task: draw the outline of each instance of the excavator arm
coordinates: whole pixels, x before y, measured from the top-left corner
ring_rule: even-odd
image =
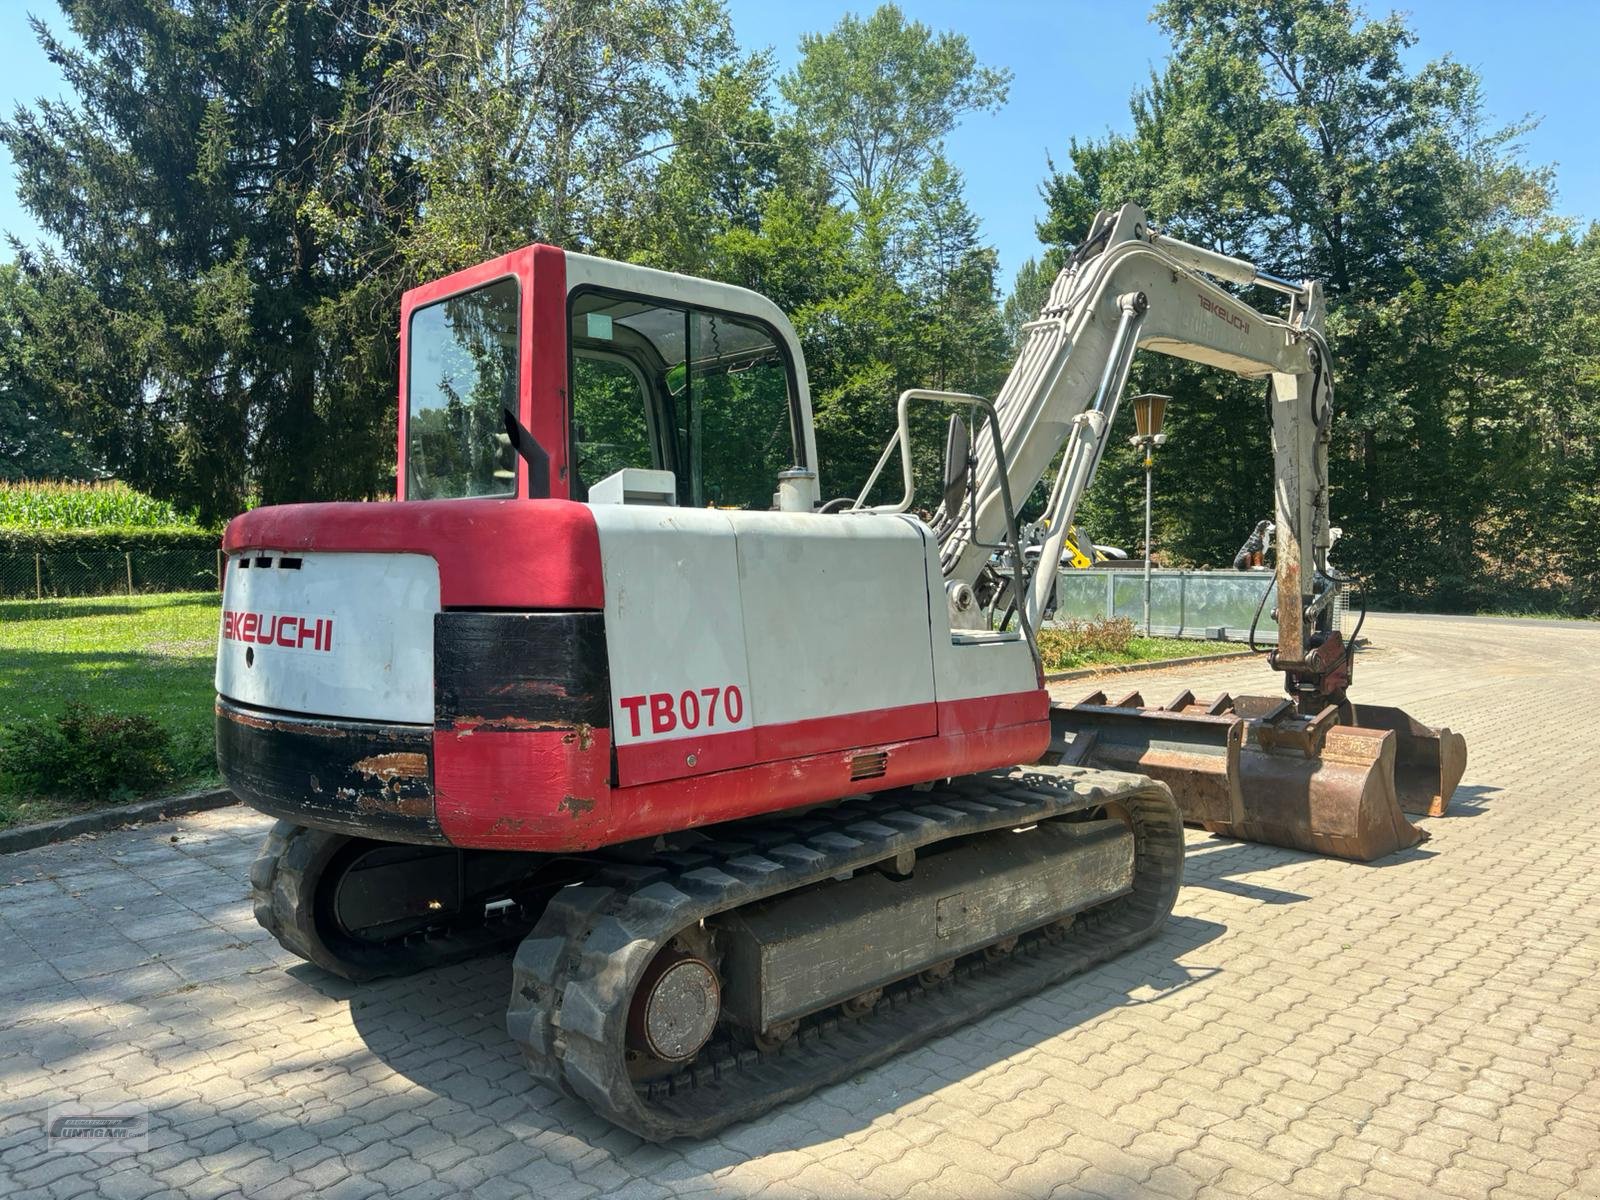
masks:
[[[1263,273],[1249,263],[1153,231],[1143,210],[1132,203],[1098,216],[1084,241],[1055,281],[1039,319],[1027,325],[1016,364],[996,399],[1004,457],[985,438],[974,439],[971,482],[962,503],[935,516],[945,577],[977,585],[1007,522],[998,484],[1003,460],[1012,496],[1023,497],[1057,464],[1046,514],[1052,533],[1038,560],[1054,564],[1108,442],[1135,352],[1141,348],[1195,361],[1246,377],[1270,379],[1278,554],[1278,642],[1273,661],[1302,691],[1302,709],[1341,699],[1348,672],[1342,647],[1325,659],[1318,652],[1328,641],[1336,581],[1327,570],[1329,535],[1327,456],[1333,401],[1333,371],[1322,327],[1324,305],[1320,283],[1294,284]],[[1218,281],[1265,286],[1288,296],[1287,315],[1263,314],[1222,289]],[[1049,598],[1053,572],[1036,570],[1022,599],[1029,628],[1036,628]]]
[[[1137,205],[1102,213],[1054,282],[1040,318],[1026,326],[1018,360],[993,405],[994,438],[953,439],[966,447],[966,475],[948,470],[943,503],[934,518],[946,580],[996,594],[1010,590],[1025,634],[1038,628],[1051,594],[1064,540],[1108,444],[1134,355],[1148,349],[1269,382],[1276,532],[1277,644],[1268,661],[1283,673],[1290,700],[1223,695],[1203,702],[1187,691],[1161,708],[1147,707],[1137,692],[1113,702],[1099,692],[1053,713],[1055,760],[1139,771],[1169,784],[1189,823],[1247,839],[1368,860],[1414,844],[1423,836],[1401,811],[1441,815],[1466,766],[1462,737],[1423,725],[1397,709],[1353,705],[1347,698],[1352,653],[1331,619],[1341,578],[1327,563],[1332,539],[1327,478],[1334,372],[1323,330],[1324,298],[1319,282],[1289,283],[1246,262],[1160,234]],[[1054,478],[1045,512],[1050,533],[1032,572],[991,570],[992,554],[1015,540],[1011,498],[1029,493],[1054,467]],[[1222,283],[1261,286],[1288,297],[1286,314],[1263,314],[1223,289]]]

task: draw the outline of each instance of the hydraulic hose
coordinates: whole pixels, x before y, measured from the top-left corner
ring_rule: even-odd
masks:
[[[1266,601],[1276,586],[1277,580],[1275,574],[1269,581],[1268,587],[1264,590],[1256,608],[1250,627],[1248,643],[1250,651],[1257,654],[1265,652],[1257,647],[1255,638],[1260,616],[1262,615]]]

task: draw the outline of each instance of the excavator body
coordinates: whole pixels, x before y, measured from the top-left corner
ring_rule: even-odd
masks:
[[[1298,290],[1291,320],[1265,324],[1203,277],[1207,252],[1157,239],[1132,205],[1103,217],[1066,270],[999,398],[916,391],[900,396],[897,433],[856,498],[823,502],[804,359],[791,324],[770,301],[744,289],[535,245],[408,292],[403,300],[396,502],[294,505],[252,510],[230,522],[216,674],[218,763],[237,795],[278,820],[250,874],[257,919],[294,953],[352,980],[404,973],[516,945],[506,1027],[536,1077],[645,1137],[701,1136],[846,1075],[1154,937],[1182,881],[1184,803],[1237,835],[1325,849],[1264,809],[1260,795],[1311,796],[1318,830],[1335,816],[1347,857],[1369,857],[1406,840],[1370,830],[1394,806],[1393,752],[1409,725],[1364,738],[1307,707],[1349,683],[1349,656],[1318,618],[1336,581],[1318,555],[1320,402],[1314,284]],[[1095,733],[1070,747],[1046,691],[1035,637],[1076,501],[1098,458],[1147,311],[1159,350],[1244,336],[1246,346],[1196,355],[1237,371],[1264,360],[1300,401],[1283,423],[1287,541],[1303,541],[1305,582],[1278,580],[1309,614],[1280,615],[1279,655],[1297,714],[1210,714],[1186,766]],[[953,424],[941,509],[930,524],[914,515],[908,406],[928,402],[971,414],[988,440]],[[1042,553],[1025,555],[1012,494],[1026,494],[1066,444]],[[898,503],[869,503],[877,478],[898,447],[905,489]],[[1350,781],[1363,781],[1363,812],[1343,814]],[[1016,626],[986,623],[1009,591]]]

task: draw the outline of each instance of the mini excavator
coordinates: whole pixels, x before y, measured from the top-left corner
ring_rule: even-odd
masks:
[[[237,795],[278,820],[249,876],[257,919],[296,955],[353,981],[403,974],[514,946],[507,1026],[536,1078],[646,1138],[700,1137],[833,1081],[1139,945],[1160,929],[1182,880],[1185,825],[1366,860],[1412,845],[1420,835],[1400,812],[1396,776],[1441,808],[1465,763],[1459,739],[1392,711],[1350,705],[1351,650],[1330,623],[1330,600],[1345,581],[1328,567],[1327,453],[1333,381],[1318,284],[1280,281],[1243,262],[1161,235],[1133,204],[1100,215],[1057,279],[997,398],[914,389],[899,396],[896,431],[858,495],[823,501],[804,356],[779,308],[747,289],[534,245],[409,291],[402,300],[397,502],[287,505],[253,510],[230,522],[216,676],[218,762]],[[1137,349],[1165,352],[1270,381],[1277,532],[1278,640],[1270,661],[1287,681],[1284,697],[1050,705],[1035,640],[1078,500],[1096,470]],[[910,410],[951,409],[942,492],[931,522],[915,517]],[[1023,552],[1015,507],[1059,458],[1042,553]],[[1263,286],[1288,295],[1286,317],[1254,312],[1217,282]],[[902,496],[873,503],[877,481],[898,455]],[[983,614],[1011,608],[1017,619],[995,629]]]

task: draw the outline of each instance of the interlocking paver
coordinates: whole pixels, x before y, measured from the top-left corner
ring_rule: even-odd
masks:
[[[0,992],[0,1193],[66,1200],[78,1195],[293,1196],[721,1196],[1092,1196],[1529,1197],[1600,1195],[1600,828],[1590,805],[1600,746],[1585,715],[1600,706],[1600,634],[1557,625],[1376,616],[1367,625],[1377,647],[1359,662],[1356,695],[1465,732],[1473,756],[1452,816],[1428,821],[1429,843],[1370,868],[1192,833],[1185,888],[1163,937],[1132,955],[709,1143],[650,1148],[530,1083],[500,1025],[510,960],[496,957],[405,980],[355,986],[298,963],[253,925],[244,876],[268,820],[245,809],[224,810],[0,858],[0,936],[10,946]],[[45,1152],[41,1121],[49,1103],[92,1099],[141,1101],[152,1108],[150,1151],[127,1158]],[[1155,698],[1178,690],[1270,692],[1276,678],[1250,660],[1119,679]],[[1092,689],[1088,681],[1056,687],[1066,700]]]

